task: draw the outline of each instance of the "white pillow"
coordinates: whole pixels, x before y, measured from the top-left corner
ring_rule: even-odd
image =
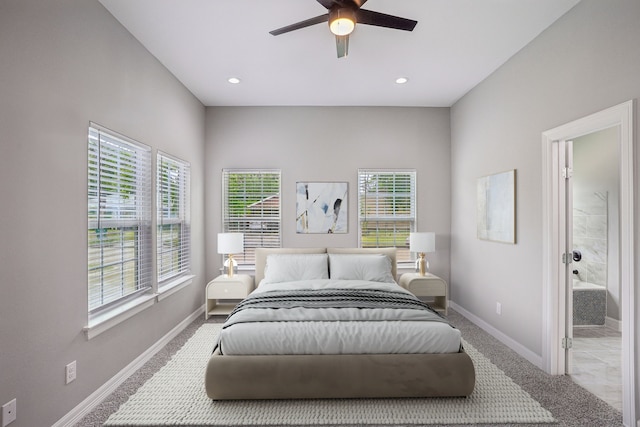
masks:
[[[267,256],[263,282],[266,283],[278,283],[303,280],[324,279],[328,279],[328,269],[327,254],[273,254]]]
[[[363,280],[390,283],[395,282],[392,273],[392,267],[391,260],[388,256],[381,254],[329,254],[330,279],[355,280]]]

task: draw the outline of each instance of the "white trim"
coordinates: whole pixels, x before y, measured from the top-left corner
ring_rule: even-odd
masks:
[[[531,363],[538,367],[542,367],[542,357],[536,354],[521,344],[492,326],[480,318],[469,312],[454,302],[450,300],[448,306],[497,339]]]
[[[88,323],[83,329],[88,340],[93,338],[135,315],[152,306],[155,302],[156,294],[146,293],[126,303],[120,305],[91,318]]]
[[[555,166],[559,164],[564,156],[555,140],[551,140],[543,145],[542,164],[543,188],[542,206],[543,212],[543,255],[542,259],[543,283],[560,283],[565,271],[559,268],[556,260],[560,259],[562,252],[564,252],[562,234],[559,228],[559,222],[564,214],[560,207],[556,207],[556,203],[550,203],[551,200],[564,199],[563,186],[559,185],[561,179],[559,170]],[[559,315],[559,307],[565,304],[566,292],[561,286],[550,287],[542,285],[542,312],[543,320],[542,343],[542,369],[553,375],[564,374],[564,354],[561,350],[561,337],[559,331],[565,329],[565,318]],[[545,355],[555,355],[556,357],[545,357]]]
[[[145,351],[128,365],[105,383],[73,409],[54,424],[52,427],[70,427],[77,423],[97,406],[120,385],[147,362],[167,344],[203,313],[204,309],[204,304],[176,326],[159,340]]]
[[[193,282],[194,275],[186,275],[175,280],[159,288],[157,296],[157,301],[159,302],[168,297],[188,286]]]
[[[91,318],[88,323],[83,329],[88,340],[93,338],[152,306],[156,301],[159,302],[186,287],[190,285],[195,275],[189,275],[180,278],[162,287],[157,294],[144,294],[130,301]]]
[[[542,133],[543,225],[543,354],[544,370],[551,374],[564,374],[564,364],[559,360],[561,351],[559,345],[561,329],[560,314],[566,309],[553,300],[554,295],[565,290],[557,288],[566,286],[563,281],[558,281],[555,274],[559,264],[559,259],[553,255],[561,249],[558,245],[558,233],[563,231],[557,229],[558,207],[560,201],[556,197],[557,182],[554,185],[554,170],[555,166],[552,147],[555,141],[574,138],[614,126],[620,126],[619,157],[620,177],[620,264],[622,327],[622,350],[623,424],[629,426],[637,423],[636,414],[636,398],[638,394],[635,367],[637,340],[636,333],[637,321],[635,289],[634,250],[635,239],[634,228],[635,223],[634,210],[634,154],[633,149],[634,101],[628,101],[615,106]]]
[[[632,100],[619,109],[621,130],[620,141],[620,186],[621,190],[620,199],[620,266],[621,294],[622,302],[621,306],[622,314],[622,353],[623,361],[622,365],[623,387],[623,423],[630,426],[633,421],[638,422],[636,404],[638,398],[637,381],[635,363],[637,356],[638,341],[636,332],[637,320],[635,286],[635,254],[634,250],[635,240],[635,216],[634,207],[635,203],[634,174],[634,105]]]
[[[622,323],[620,320],[614,319],[610,317],[605,317],[605,327],[607,327],[616,331],[621,332],[622,330]]]

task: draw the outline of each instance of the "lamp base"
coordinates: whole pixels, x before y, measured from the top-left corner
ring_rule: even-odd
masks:
[[[429,264],[425,257],[425,253],[419,253],[419,257],[416,261],[416,270],[421,276],[425,276],[427,271],[429,270]]]
[[[234,257],[230,254],[229,253],[228,258],[224,263],[224,267],[223,270],[225,275],[228,277],[233,277],[234,273],[237,273],[237,262],[232,258]]]

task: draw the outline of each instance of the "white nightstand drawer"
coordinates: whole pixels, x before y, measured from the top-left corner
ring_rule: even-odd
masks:
[[[211,299],[242,299],[246,297],[250,291],[247,285],[240,282],[224,282],[218,283],[212,282],[207,289],[207,297]]]
[[[415,295],[426,296],[439,296],[446,295],[446,285],[444,281],[440,280],[413,280],[411,283],[407,284],[406,289],[415,294]]]

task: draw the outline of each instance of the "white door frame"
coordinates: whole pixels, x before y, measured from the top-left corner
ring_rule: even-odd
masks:
[[[564,183],[560,185],[565,189],[564,197],[559,198],[559,201],[565,200],[566,210],[562,213],[564,217],[564,233],[565,239],[562,244],[568,261],[564,265],[564,272],[562,285],[558,287],[565,290],[564,311],[564,325],[559,331],[564,331],[564,336],[571,343],[573,339],[573,267],[572,263],[573,257],[573,181],[572,177],[573,173],[573,140],[561,140],[559,147],[564,156],[561,155],[559,165],[566,166]],[[565,357],[564,362],[565,374],[573,374],[573,355],[572,345],[567,345],[563,352]]]
[[[619,154],[620,180],[620,246],[619,251],[620,263],[622,329],[622,351],[623,421],[625,426],[636,426],[636,397],[638,392],[635,369],[637,339],[635,335],[636,328],[634,254],[634,165],[633,132],[634,104],[632,100],[544,132],[542,136],[543,216],[543,315],[542,348],[543,370],[552,375],[565,375],[565,353],[561,346],[566,324],[564,319],[565,311],[566,281],[560,277],[566,273],[561,257],[566,248],[562,246],[565,234],[560,216],[565,202],[564,191],[560,190],[563,179],[559,174],[557,145],[554,141],[571,139],[614,126],[620,126]]]

